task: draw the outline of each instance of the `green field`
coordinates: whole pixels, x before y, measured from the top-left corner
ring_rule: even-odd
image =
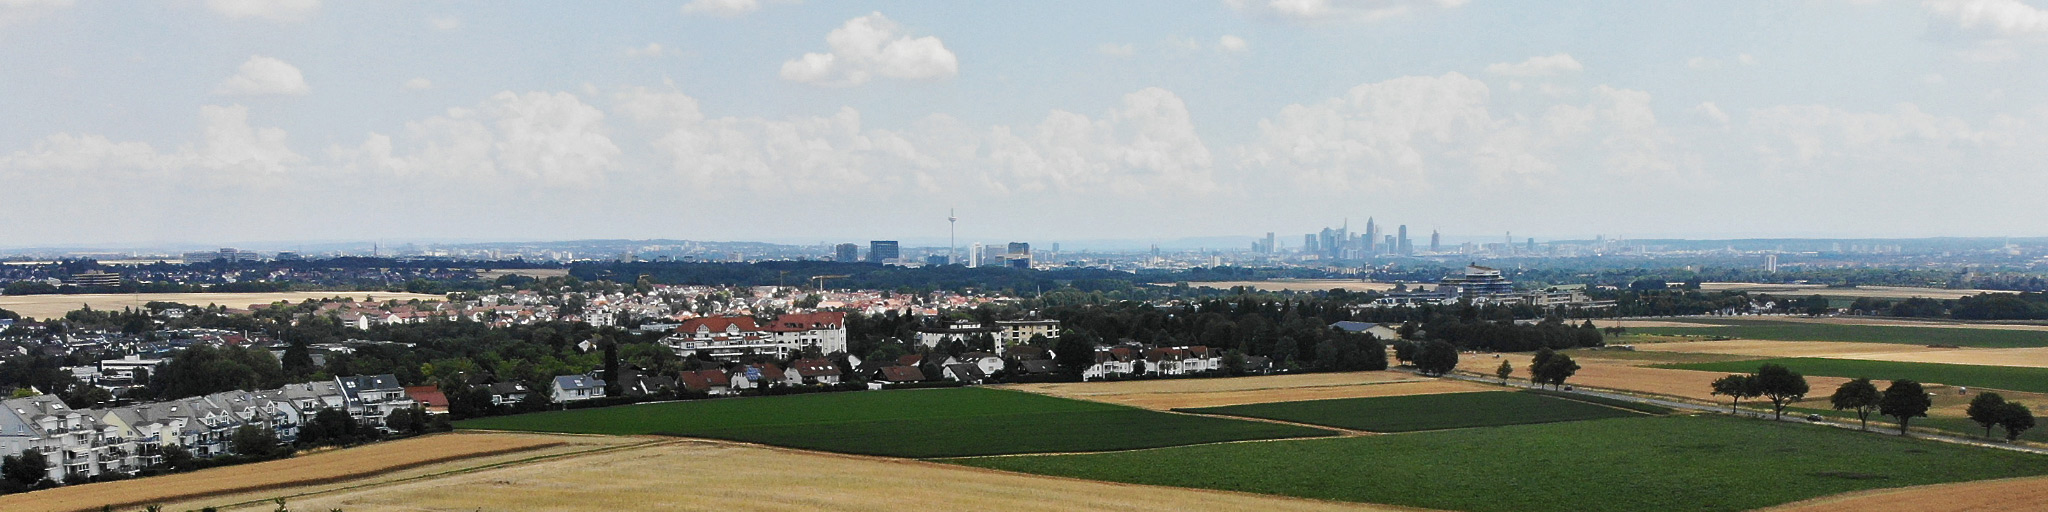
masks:
[[[1938,443],[1833,428],[1705,416],[1665,416],[1469,429],[1397,435],[1183,447],[1120,453],[963,459],[952,462],[987,468],[1119,482],[1214,489],[1442,509],[1481,511],[1726,511],[1745,510],[1850,491],[1971,480],[2048,474],[2048,457]]]
[[[1268,423],[1178,415],[1107,404],[1050,397],[1022,392],[976,388],[849,392],[645,404],[483,418],[457,422],[458,428],[623,435],[670,435],[723,439],[836,452],[907,457],[942,457],[1051,452],[1108,451],[1230,441],[1332,435],[1330,431]]]
[[[1914,429],[1934,429],[1954,435],[1970,437],[1981,437],[1985,434],[1982,426],[1966,418],[1952,417],[1920,417],[1912,420],[1911,424]],[[1853,425],[1858,421],[1853,410],[1836,411],[1822,407],[1818,408],[1808,407],[1788,407],[1786,413],[1788,417],[1810,414],[1817,414]],[[1869,416],[1870,430],[1875,431],[1896,433],[1895,419],[1873,411]],[[2019,440],[2043,443],[2048,443],[2048,430],[2037,427],[2023,432]],[[2003,440],[2004,430],[1995,426],[1991,429],[1991,438],[1995,440]]]
[[[1636,413],[1583,402],[1510,391],[1485,391],[1479,392],[1268,403],[1180,410],[1187,412],[1271,419],[1376,432],[1403,432],[1637,416]]]
[[[1648,403],[1561,391],[1537,389],[1525,389],[1520,392],[1556,397],[1626,409],[1654,415],[1670,414],[1677,411],[1671,408]]]
[[[1683,318],[1678,321],[1715,324],[1719,327],[1634,327],[1627,329],[1631,334],[1717,336],[1746,339],[1794,341],[1843,341],[1935,345],[1950,345],[1991,348],[2048,347],[2048,331],[2037,331],[1874,325],[1848,325],[1740,319],[1705,319]]]
[[[1856,378],[1868,377],[1876,381],[1907,379],[1921,382],[1996,389],[2048,393],[2048,368],[1990,366],[1816,358],[1776,358],[1746,361],[1660,365],[1655,367],[1664,368],[1739,373],[1754,372],[1761,364],[1775,363],[1805,375]],[[1814,389],[1809,396],[1828,396],[1833,389]]]

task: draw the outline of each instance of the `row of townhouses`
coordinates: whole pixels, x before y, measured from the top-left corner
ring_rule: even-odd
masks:
[[[1223,369],[1221,351],[1204,346],[1146,347],[1124,345],[1120,346],[1099,348],[1095,351],[1094,363],[1084,370],[1082,375],[1084,380],[1141,376],[1171,376],[1186,375]]]
[[[679,356],[688,357],[702,352],[717,360],[734,361],[750,356],[767,356],[777,359],[787,359],[807,348],[815,347],[821,354],[844,352],[848,346],[843,312],[818,312],[781,315],[764,326],[747,316],[728,316],[700,317],[686,320],[662,341]]]
[[[163,449],[176,445],[201,458],[227,454],[231,433],[245,424],[272,431],[282,442],[296,441],[300,427],[322,409],[341,409],[363,425],[386,430],[385,419],[394,411],[415,406],[395,377],[388,375],[338,377],[332,380],[290,384],[278,389],[258,391],[233,391],[169,401],[98,409],[73,409],[56,396],[42,395],[0,401],[0,455],[13,456],[32,451],[42,453],[49,466],[49,478],[60,481],[71,476],[87,477],[117,473],[131,473],[163,462]]]

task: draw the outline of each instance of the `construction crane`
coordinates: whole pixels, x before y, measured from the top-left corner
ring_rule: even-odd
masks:
[[[810,277],[809,280],[815,282],[818,291],[823,291],[824,287],[826,281],[832,279],[841,279],[850,277],[850,275],[819,275]]]

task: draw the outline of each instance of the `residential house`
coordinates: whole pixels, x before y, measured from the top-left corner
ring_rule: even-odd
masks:
[[[532,391],[525,384],[514,381],[505,381],[488,384],[488,388],[493,406],[512,406],[526,400],[528,395]]]
[[[605,397],[605,381],[582,375],[570,375],[568,376],[557,376],[552,380],[551,389],[551,396],[554,402],[560,404],[582,401]]]
[[[336,377],[337,384],[345,400],[345,409],[358,423],[388,431],[386,420],[393,411],[414,407],[415,403],[406,393],[404,388],[393,374],[364,376]]]
[[[785,373],[785,379],[789,381],[804,384],[836,384],[840,382],[842,374],[836,364],[829,360],[821,358],[811,358],[792,361],[789,368]]]

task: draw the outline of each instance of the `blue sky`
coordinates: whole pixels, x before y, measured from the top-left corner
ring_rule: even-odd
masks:
[[[2042,235],[2048,158],[2048,13],[2037,0],[1616,2],[1444,0],[1251,0],[1147,2],[445,2],[0,0],[0,113],[0,182],[9,184],[0,246],[395,239],[695,238],[831,241],[942,236],[946,209],[959,209],[962,240],[1144,239],[1302,232],[1365,216],[1456,236],[1651,237]]]

